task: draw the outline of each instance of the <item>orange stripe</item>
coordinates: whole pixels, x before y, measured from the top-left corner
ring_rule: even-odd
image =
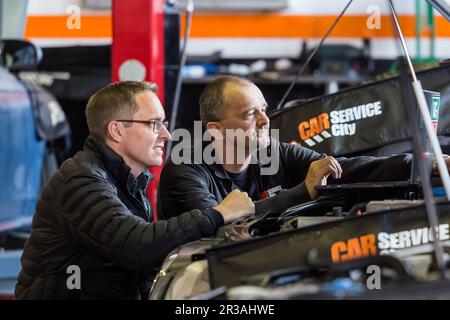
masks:
[[[205,15],[193,16],[191,37],[198,38],[233,37],[251,38],[256,37],[299,38],[319,38],[324,35],[335,19],[335,16],[284,16],[269,14],[237,15]],[[390,16],[382,16],[379,30],[375,29],[371,30],[366,27],[368,16],[363,15],[354,15],[350,16],[344,16],[334,29],[330,36],[336,38],[371,38],[392,37],[396,36]],[[403,33],[407,37],[415,37],[415,16],[401,16],[400,21]],[[436,37],[450,37],[450,24],[442,17],[436,17]]]
[[[436,22],[435,26],[436,30],[436,36],[439,37],[450,37],[450,24],[445,18],[440,16],[441,17],[436,17]]]
[[[334,20],[336,16],[287,16],[261,13],[263,14],[238,14],[232,15],[198,14],[193,17],[191,37],[196,38],[219,38],[223,37],[258,38],[270,37],[283,38],[319,38],[325,33]],[[81,16],[81,30],[70,30],[66,25],[68,16],[28,16],[25,38],[110,38],[112,34],[112,20],[110,15],[98,15],[96,16]],[[366,27],[368,16],[362,15],[353,15],[351,16],[344,16],[330,36],[336,38],[370,38],[391,37],[395,36],[393,30],[390,16],[381,16],[381,30],[371,30]],[[405,37],[415,37],[415,16],[401,16],[400,21]],[[444,18],[439,16],[436,20],[436,37],[450,37],[450,29],[449,24]]]
[[[68,16],[30,16],[27,18],[27,22],[25,30],[25,38],[112,38],[112,21],[111,16],[98,15],[96,16],[82,16],[80,22],[80,29],[69,29],[67,26]]]

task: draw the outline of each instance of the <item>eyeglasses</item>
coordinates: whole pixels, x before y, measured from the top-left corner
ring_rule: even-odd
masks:
[[[140,123],[147,124],[152,130],[154,134],[160,134],[161,131],[164,126],[167,130],[169,124],[167,120],[162,121],[160,120],[114,120],[119,122]]]

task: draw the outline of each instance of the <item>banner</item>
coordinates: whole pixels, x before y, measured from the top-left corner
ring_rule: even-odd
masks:
[[[337,156],[342,156],[359,153],[388,145],[410,140],[411,136],[407,113],[402,99],[399,76],[385,80],[379,81],[342,91],[335,94],[322,96],[302,103],[291,101],[288,107],[271,115],[271,129],[280,129],[280,140],[284,142],[299,144],[319,152]],[[450,134],[450,65],[445,65],[417,73],[424,89],[439,92],[441,97],[438,116],[439,120],[438,135]]]
[[[323,266],[373,256],[381,255],[425,245],[431,246],[433,239],[433,232],[429,229],[424,205],[414,207],[371,213],[362,216],[345,218],[342,220],[319,224],[291,231],[283,232],[268,236],[224,246],[219,246],[206,251],[206,256],[208,263],[210,282],[213,289],[222,286],[233,286],[242,284],[242,280],[246,277],[288,268],[307,266],[312,254],[316,263]],[[444,242],[449,242],[450,203],[442,203],[436,206],[440,213],[438,231],[439,239]]]

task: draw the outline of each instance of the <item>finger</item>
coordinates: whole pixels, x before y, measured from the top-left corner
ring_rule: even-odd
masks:
[[[324,170],[324,168],[328,167],[330,163],[330,159],[326,158],[326,159],[317,160],[311,164],[311,169],[314,170],[321,171],[319,170]]]
[[[333,163],[331,159],[327,158],[326,159],[322,159],[317,161],[309,170],[311,175],[315,179],[317,184],[321,183],[322,178],[329,175],[331,173],[333,177],[337,178],[337,174],[338,170]]]
[[[337,161],[337,160],[331,157],[330,158],[330,165],[336,173],[336,175],[333,175],[333,178],[337,179],[341,178],[342,173],[342,169],[340,165]]]
[[[322,178],[321,183],[322,187],[324,185],[327,185],[327,180],[329,175],[326,175],[326,176]]]
[[[236,195],[240,193],[241,191],[238,189],[233,189],[230,193],[229,195]]]
[[[338,179],[339,177],[338,169],[332,164],[330,164],[329,168],[329,172],[332,176],[334,179]]]
[[[340,170],[341,172],[340,166],[334,158],[330,156],[325,159],[328,167],[329,167],[329,171],[328,172],[332,173],[333,178],[337,179],[340,178]]]
[[[339,162],[333,157],[332,158],[332,159],[338,171],[338,178],[341,178],[342,176],[343,171],[341,166]]]
[[[332,161],[329,161],[328,165],[324,167],[320,170],[320,177],[322,178],[326,175],[327,175],[331,174],[333,178],[337,179],[338,173],[338,169],[337,169]]]
[[[332,170],[330,167],[326,167],[324,168],[320,172],[316,172],[315,177],[313,181],[311,181],[313,187],[314,186],[319,185],[323,185],[323,179],[326,179],[331,175],[329,174],[333,175]]]

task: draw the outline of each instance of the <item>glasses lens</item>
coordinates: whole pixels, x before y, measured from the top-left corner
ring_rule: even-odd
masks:
[[[153,131],[155,134],[159,134],[162,130],[163,126],[167,128],[168,126],[168,121],[155,121],[153,124]]]

